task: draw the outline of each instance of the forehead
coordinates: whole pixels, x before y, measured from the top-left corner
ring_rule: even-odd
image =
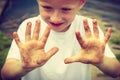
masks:
[[[37,1],[49,2],[66,2],[70,3],[80,1],[82,0],[39,0]]]
[[[45,3],[48,4],[59,6],[66,5],[73,5],[80,4],[78,3],[82,0],[38,0],[38,3],[45,4]]]

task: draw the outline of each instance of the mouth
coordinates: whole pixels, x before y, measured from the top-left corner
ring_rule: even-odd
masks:
[[[54,27],[59,27],[64,23],[54,23],[50,22],[50,24]]]

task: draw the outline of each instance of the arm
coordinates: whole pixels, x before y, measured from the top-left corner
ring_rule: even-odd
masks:
[[[25,41],[24,43],[20,41],[20,40],[17,33],[15,31],[13,34],[13,38],[14,38],[17,45],[19,49],[21,57],[21,61],[19,61],[15,59],[10,59],[6,60],[6,61],[2,69],[1,75],[2,73],[2,78],[5,80],[17,80],[19,79],[26,74],[34,69],[35,69],[44,65],[58,50],[59,49],[55,47],[50,50],[47,52],[45,52],[44,48],[48,38],[50,31],[50,27],[47,27],[41,38],[39,39],[40,23],[40,21],[36,21],[36,24],[33,32],[33,36],[31,38],[31,24],[32,26],[31,22],[27,23],[27,25],[25,35]]]
[[[99,32],[97,24],[97,21],[95,20],[93,20],[93,35],[92,35],[87,21],[86,19],[83,21],[84,25],[84,30],[85,28],[86,36],[88,38],[84,39],[82,38],[80,32],[76,32],[76,36],[79,43],[81,47],[81,49],[79,53],[80,54],[74,55],[76,56],[70,57],[65,59],[65,63],[80,62],[87,64],[91,64],[96,66],[102,71],[106,74],[112,76],[110,77],[115,77],[120,76],[120,65],[119,61],[115,58],[106,57],[104,53],[105,53],[105,46],[109,39],[112,31],[111,29],[108,29],[105,36],[102,40],[99,37]]]
[[[26,70],[23,68],[21,62],[15,59],[10,59],[6,60],[6,61],[2,69],[1,74],[3,80],[18,80],[23,76],[29,72],[30,71],[26,69]]]
[[[97,67],[106,74],[112,77],[120,77],[120,64],[118,60],[115,58],[105,57],[104,56],[103,61],[101,64],[95,65]]]

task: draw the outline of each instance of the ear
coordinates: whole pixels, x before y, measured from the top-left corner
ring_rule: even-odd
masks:
[[[80,0],[79,9],[79,10],[85,5],[86,1],[87,0]]]

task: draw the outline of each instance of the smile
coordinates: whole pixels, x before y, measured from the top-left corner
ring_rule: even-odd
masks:
[[[53,22],[49,23],[54,27],[59,27],[64,23],[51,23]]]

